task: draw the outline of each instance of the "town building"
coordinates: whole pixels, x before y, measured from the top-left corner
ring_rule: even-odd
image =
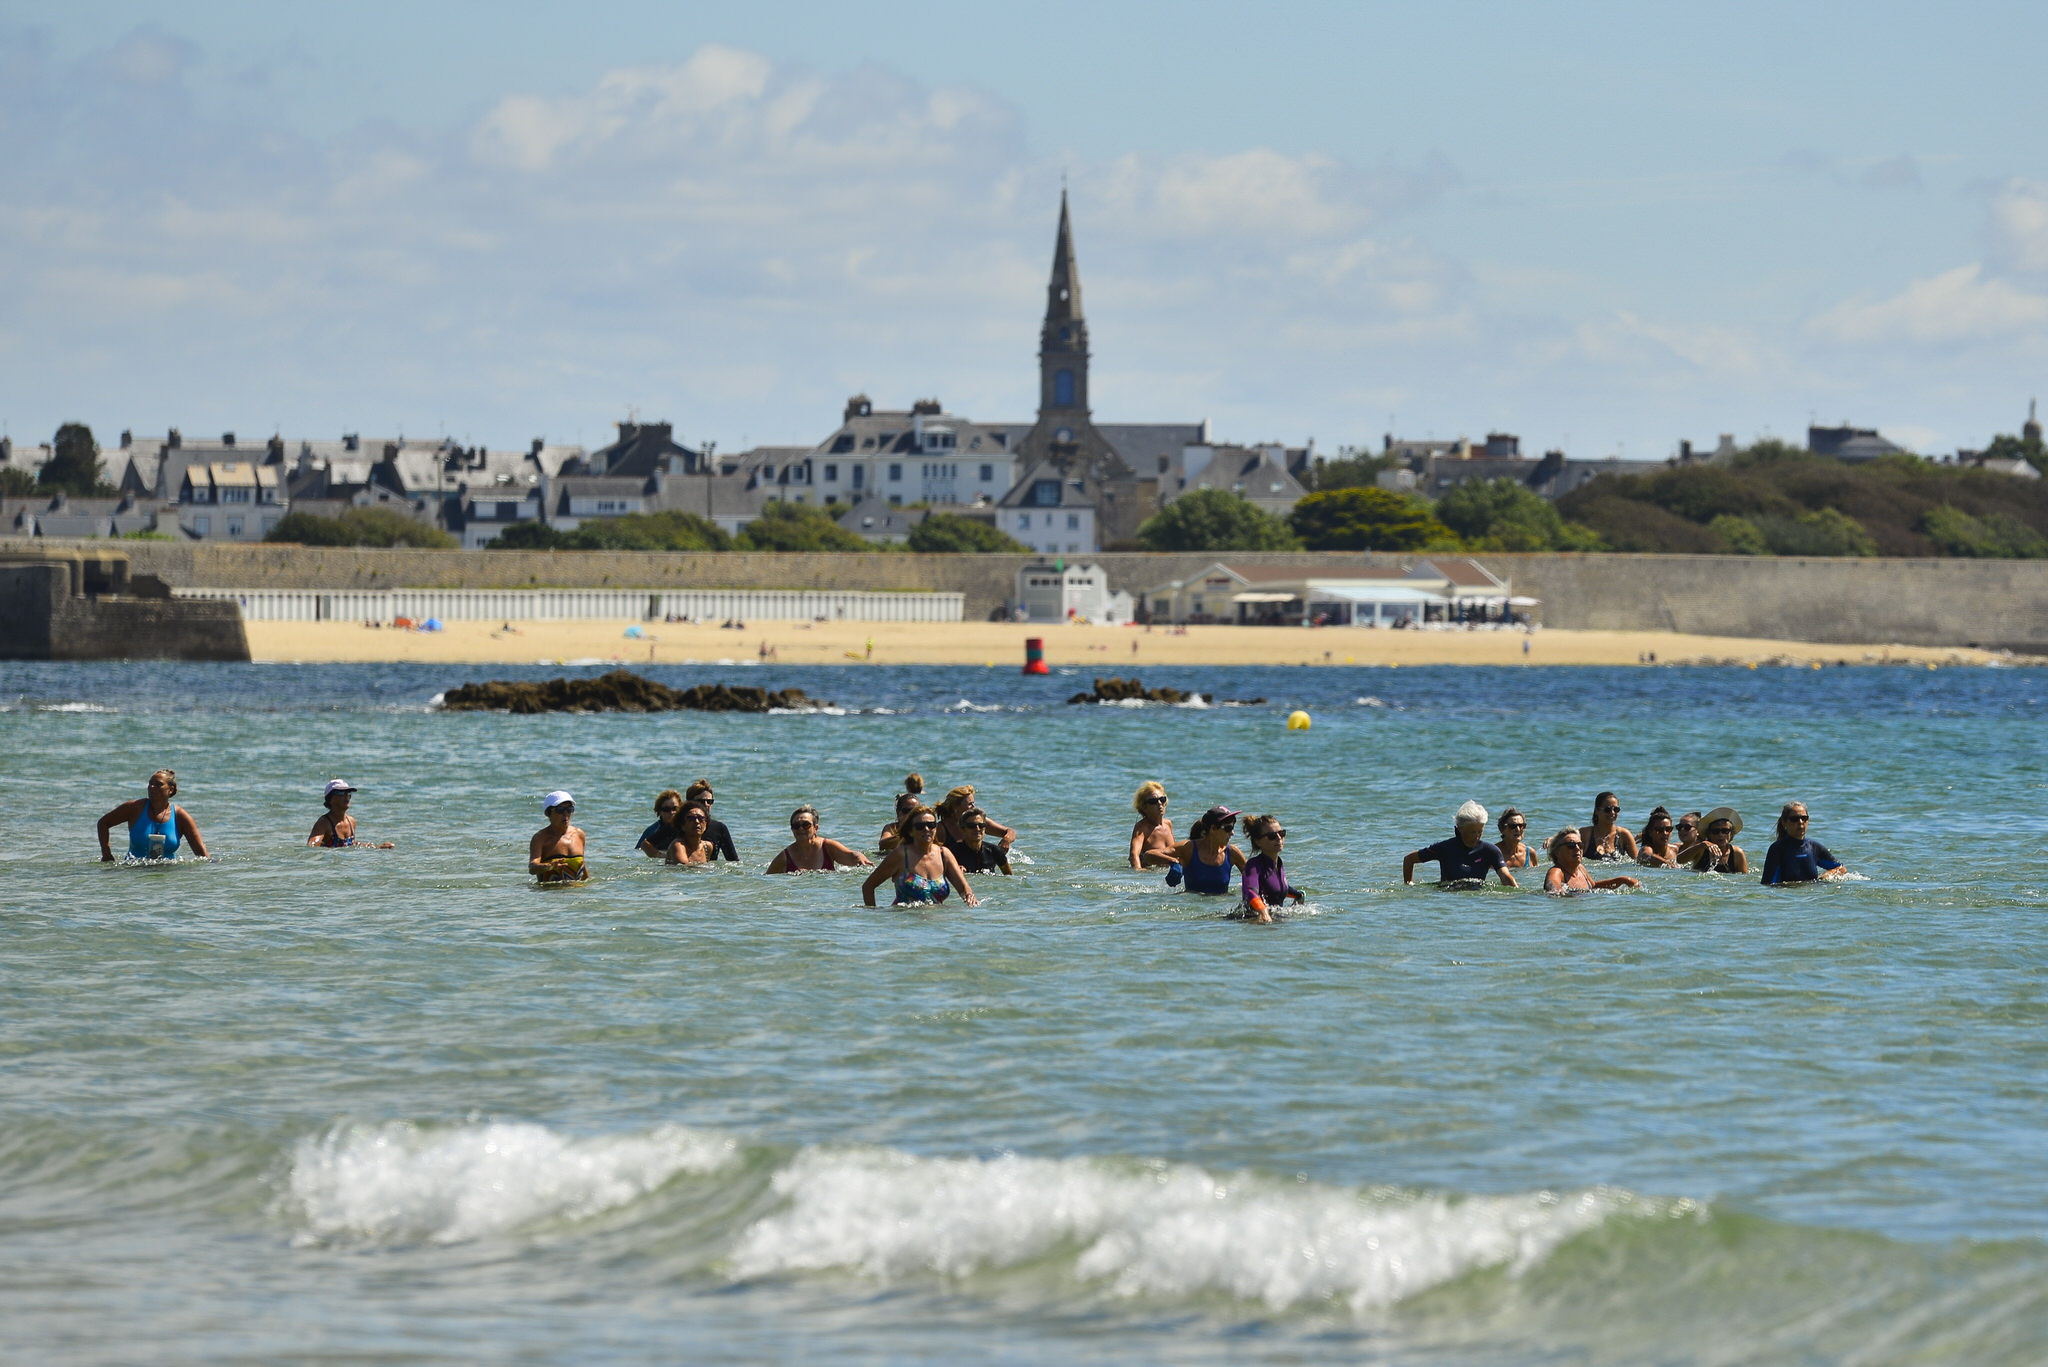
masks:
[[[285,515],[286,504],[278,465],[245,459],[186,464],[177,495],[179,527],[192,539],[246,542],[261,541]]]
[[[1905,449],[1886,439],[1875,429],[1861,429],[1845,424],[1834,427],[1808,426],[1808,449],[1810,453],[1852,462],[1870,461],[1885,455],[1905,453]]]
[[[1195,574],[1154,586],[1142,596],[1147,619],[1153,623],[1192,624],[1411,626],[1432,622],[1503,621],[1515,607],[1533,607],[1533,600],[1513,598],[1510,581],[1497,576],[1474,560],[1436,557],[1404,568],[1336,562],[1304,566],[1250,566],[1218,561]]]
[[[1110,591],[1107,571],[1097,564],[1040,563],[1020,567],[1017,574],[1016,609],[1018,620],[1036,623],[1056,623],[1080,620],[1101,625],[1117,625],[1134,619],[1134,603],[1130,593]]]

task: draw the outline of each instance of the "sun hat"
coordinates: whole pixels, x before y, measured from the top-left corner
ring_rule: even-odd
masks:
[[[1699,829],[1703,831],[1710,829],[1717,821],[1728,820],[1732,825],[1732,834],[1739,834],[1743,829],[1744,824],[1740,814],[1730,807],[1723,806],[1709,810],[1701,820]]]
[[[323,791],[323,798],[330,796],[338,792],[347,792],[352,793],[358,790],[355,785],[349,784],[345,780],[337,778],[327,782]]]
[[[544,814],[549,811],[564,804],[573,804],[574,799],[567,790],[556,790],[548,793],[543,800],[543,808]]]

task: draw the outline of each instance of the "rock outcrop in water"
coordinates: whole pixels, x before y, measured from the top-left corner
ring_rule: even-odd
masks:
[[[462,685],[446,691],[441,702],[446,710],[502,710],[517,714],[552,712],[658,712],[684,710],[719,712],[765,713],[773,709],[806,709],[831,705],[808,697],[801,689],[772,690],[723,684],[697,685],[679,691],[625,670],[615,670],[591,679],[558,678],[546,682],[500,681]]]
[[[1212,696],[1189,693],[1169,687],[1161,687],[1147,690],[1139,679],[1097,678],[1093,681],[1093,691],[1078,693],[1069,698],[1069,704],[1100,703],[1113,703],[1129,701],[1145,701],[1172,704],[1179,704],[1198,697],[1205,702],[1213,701]]]

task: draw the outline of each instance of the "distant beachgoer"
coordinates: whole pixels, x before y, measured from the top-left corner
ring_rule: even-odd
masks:
[[[656,795],[653,807],[658,820],[644,830],[636,847],[647,857],[658,859],[664,858],[668,849],[679,833],[675,824],[679,816],[684,799],[681,793],[673,789],[665,789]]]
[[[988,826],[986,814],[978,808],[971,807],[959,813],[956,822],[958,839],[945,839],[943,824],[941,830],[942,839],[965,872],[998,871],[1006,877],[1012,873],[1007,854],[999,842],[987,838]]]
[[[708,810],[698,803],[686,801],[678,820],[677,837],[671,844],[665,854],[665,863],[672,865],[686,865],[709,864],[715,857],[716,849],[708,834],[710,819]]]
[[[1808,838],[1809,815],[1804,803],[1792,802],[1785,805],[1777,822],[1776,838],[1767,851],[1760,881],[1766,885],[1833,880],[1846,876],[1848,872],[1825,846]]]
[[[1256,852],[1246,863],[1241,880],[1242,900],[1247,914],[1261,923],[1271,923],[1273,908],[1289,897],[1298,904],[1306,900],[1304,893],[1290,884],[1285,875],[1282,856],[1286,831],[1274,815],[1262,814],[1251,819],[1246,826],[1247,835]]]
[[[867,865],[872,861],[838,841],[823,838],[820,832],[820,817],[814,805],[806,804],[793,811],[789,820],[793,841],[777,854],[766,869],[767,874],[798,873],[808,871],[823,871]]]
[[[357,820],[348,810],[357,788],[340,779],[333,779],[326,784],[323,792],[324,814],[315,822],[307,842],[308,846],[325,848],[370,847],[381,849],[395,848],[395,842],[385,842],[372,846],[370,842],[357,840]]]
[[[1618,823],[1620,808],[1617,795],[1611,792],[1603,792],[1596,797],[1593,824],[1579,828],[1584,847],[1583,858],[1589,861],[1616,861],[1633,858],[1636,853],[1636,843],[1632,834]]]
[[[1188,839],[1175,846],[1175,863],[1168,868],[1167,882],[1170,887],[1184,879],[1188,891],[1199,895],[1220,896],[1229,893],[1232,869],[1244,869],[1248,861],[1243,853],[1230,843],[1240,811],[1220,804],[1207,809],[1192,825]]]
[[[1641,882],[1632,876],[1620,875],[1594,880],[1583,863],[1583,837],[1579,830],[1568,828],[1552,838],[1549,848],[1553,866],[1545,876],[1544,891],[1558,895],[1624,887],[1640,889]]]
[[[1743,829],[1742,819],[1735,810],[1724,806],[1708,811],[1703,820],[1703,841],[1696,845],[1686,865],[1696,871],[1705,872],[1748,873],[1749,869],[1745,852],[1733,844],[1734,837]]]
[[[529,845],[529,872],[543,883],[584,881],[590,877],[585,859],[586,839],[584,830],[570,824],[575,808],[574,798],[565,789],[549,792],[543,801],[543,809],[549,824],[533,835]]]
[[[1509,807],[1498,818],[1497,826],[1501,837],[1498,843],[1504,866],[1509,869],[1534,867],[1539,863],[1535,850],[1525,842],[1527,823],[1526,817],[1517,808]]]
[[[894,905],[943,903],[950,889],[957,889],[967,906],[979,905],[956,859],[938,840],[939,818],[932,808],[920,805],[912,809],[903,824],[905,839],[871,871],[862,888],[864,905],[876,906],[875,891],[883,882],[893,880],[895,888]]]
[[[685,801],[697,803],[703,808],[706,818],[706,835],[712,846],[711,858],[737,863],[739,859],[727,826],[711,817],[711,809],[716,800],[709,779],[699,778],[685,791]]]
[[[1660,805],[1653,809],[1644,828],[1638,838],[1637,863],[1652,867],[1677,868],[1677,848],[1672,843],[1676,825],[1667,808]]]
[[[210,858],[201,835],[188,813],[173,801],[178,789],[175,772],[161,768],[149,777],[145,797],[124,802],[102,816],[96,824],[102,862],[114,861],[108,833],[115,824],[126,824],[129,829],[129,857],[137,859],[176,859],[182,842],[189,842],[197,858]]]
[[[1146,781],[1136,792],[1133,805],[1139,816],[1131,832],[1129,851],[1130,868],[1137,869],[1163,867],[1174,862],[1175,840],[1171,821],[1167,815],[1168,797],[1163,785],[1156,781]]]
[[[1508,886],[1518,886],[1515,878],[1506,866],[1502,850],[1482,838],[1488,814],[1480,803],[1467,800],[1455,815],[1454,836],[1405,855],[1403,869],[1404,883],[1412,884],[1415,867],[1418,863],[1436,862],[1439,866],[1441,883],[1482,882],[1490,869]]]

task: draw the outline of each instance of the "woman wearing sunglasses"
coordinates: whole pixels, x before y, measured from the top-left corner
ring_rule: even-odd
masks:
[[[808,871],[831,871],[835,869],[869,865],[870,861],[863,855],[836,841],[823,838],[820,833],[820,817],[814,805],[806,804],[793,811],[789,820],[793,842],[777,854],[765,872],[769,874],[798,873]]]
[[[1291,885],[1285,876],[1282,855],[1287,832],[1275,815],[1261,814],[1247,822],[1247,835],[1257,852],[1246,862],[1241,881],[1241,889],[1245,917],[1263,923],[1272,923],[1272,907],[1289,898],[1298,904],[1305,901],[1305,894]]]
[[[1809,815],[1804,803],[1793,802],[1784,805],[1777,823],[1776,838],[1767,851],[1760,882],[1766,885],[1813,881],[1827,881],[1847,876],[1847,871],[1825,846],[1808,838]]]
[[[1546,875],[1544,886],[1546,892],[1559,896],[1596,890],[1608,890],[1622,887],[1641,888],[1641,882],[1632,876],[1620,875],[1596,880],[1591,877],[1583,862],[1584,841],[1580,831],[1568,828],[1552,838],[1549,848],[1553,866]]]
[[[950,888],[957,889],[967,906],[979,905],[956,859],[938,839],[939,821],[934,809],[921,805],[912,809],[902,826],[904,841],[886,855],[864,882],[862,890],[864,905],[877,906],[875,892],[883,882],[893,880],[895,887],[894,905],[935,904],[944,902]]]
[[[1132,804],[1139,815],[1131,833],[1129,851],[1130,867],[1135,870],[1167,867],[1174,863],[1176,842],[1171,821],[1167,815],[1168,796],[1162,784],[1156,781],[1147,781],[1137,791]]]
[[[1743,829],[1742,818],[1733,808],[1717,807],[1706,814],[1703,825],[1704,840],[1695,846],[1686,864],[1695,871],[1745,874],[1750,871],[1745,852],[1733,844],[1734,837]]]
[[[661,860],[680,834],[676,824],[684,801],[682,794],[675,789],[666,789],[657,794],[653,804],[657,820],[643,831],[637,847],[647,857]]]
[[[682,809],[677,836],[666,852],[665,862],[670,865],[691,865],[708,864],[714,856],[715,846],[708,836],[709,813],[703,806],[689,801]]]
[[[1500,838],[1498,845],[1504,865],[1510,869],[1532,868],[1538,865],[1538,859],[1533,849],[1525,841],[1527,819],[1518,809],[1511,807],[1502,812],[1497,822]]]
[[[1678,867],[1678,847],[1673,844],[1677,824],[1663,805],[1654,808],[1638,839],[1637,863],[1651,867],[1674,868]]]
[[[1587,860],[1617,861],[1635,858],[1637,848],[1633,835],[1618,823],[1620,808],[1617,795],[1611,792],[1602,792],[1596,797],[1593,823],[1578,830],[1583,844],[1583,858]]]
[[[1240,811],[1219,804],[1208,809],[1194,822],[1189,838],[1175,847],[1176,862],[1168,868],[1167,883],[1171,887],[1185,878],[1187,891],[1201,895],[1221,896],[1229,893],[1232,868],[1243,869],[1248,862],[1242,852],[1230,843]]]
[[[989,827],[987,815],[976,807],[969,807],[958,814],[954,827],[959,833],[958,839],[948,838],[942,824],[941,841],[958,862],[964,872],[996,871],[1008,877],[1012,872],[1006,852],[999,841],[989,838]]]

